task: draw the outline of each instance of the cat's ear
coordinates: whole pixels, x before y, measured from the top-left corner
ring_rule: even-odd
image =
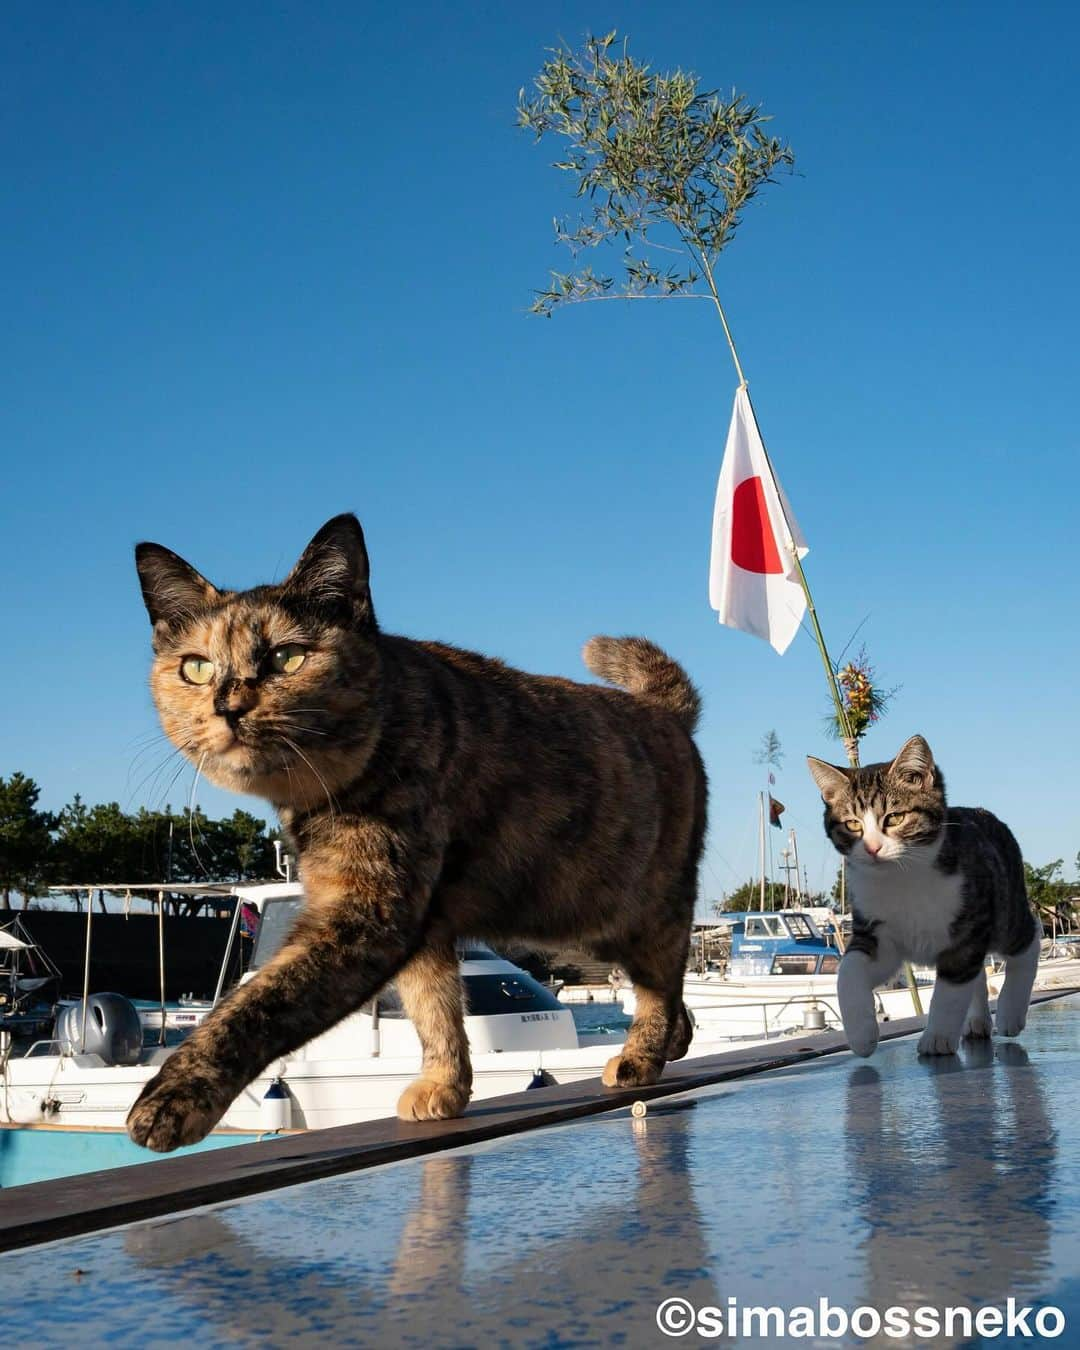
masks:
[[[907,740],[889,767],[889,776],[912,786],[932,787],[935,782],[936,768],[931,750],[925,739],[920,735],[915,735]]]
[[[184,619],[220,598],[220,592],[192,566],[172,551],[156,543],[142,542],[135,547],[136,564],[144,600],[152,623],[170,623]]]
[[[826,802],[830,802],[849,788],[849,778],[844,770],[812,756],[807,756],[807,763],[811,774]]]
[[[331,519],[318,531],[282,585],[283,591],[302,595],[318,605],[349,612],[374,625],[374,613],[370,598],[368,557],[361,527],[355,515],[347,512]]]

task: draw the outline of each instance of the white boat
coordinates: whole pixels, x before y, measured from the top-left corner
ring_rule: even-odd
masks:
[[[716,919],[716,927],[729,930],[730,956],[723,969],[689,971],[684,979],[683,996],[695,1027],[695,1041],[708,1042],[754,1043],[813,1030],[842,1029],[836,990],[840,950],[821,930],[818,916],[811,910],[790,909],[764,912],[734,912]],[[914,1000],[907,983],[897,982],[896,986],[875,991],[878,1021],[900,1020],[917,1014]],[[915,974],[922,1011],[928,1009],[934,981],[933,971],[916,970]],[[632,1015],[637,1004],[631,987],[619,995],[624,1012]],[[991,998],[998,994],[1003,973],[988,969]]]
[[[394,1115],[398,1097],[420,1073],[421,1050],[416,1031],[391,990],[268,1069],[241,1093],[222,1119],[221,1128],[247,1131],[332,1126]],[[121,1128],[132,1102],[174,1047],[144,1045],[139,1012],[118,995],[96,995],[65,1008],[52,1040],[35,1043],[24,1056],[11,1055],[0,1066],[0,1124]],[[469,1011],[466,1019],[474,1076],[473,1100],[597,1076],[622,1042],[618,1036],[578,1033],[571,1010],[524,971],[476,942],[461,948],[461,972]],[[242,978],[249,978],[276,952],[303,900],[299,883],[287,882],[227,888],[236,901],[230,943],[223,959],[216,998],[221,996],[243,908],[260,916],[252,961]],[[700,1055],[716,1048],[700,1042],[692,1048]]]

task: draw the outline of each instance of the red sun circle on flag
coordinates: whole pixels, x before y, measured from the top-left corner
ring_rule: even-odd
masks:
[[[768,514],[762,482],[760,476],[752,476],[739,483],[733,492],[731,531],[731,556],[734,563],[745,570],[763,574],[782,574],[784,569]]]

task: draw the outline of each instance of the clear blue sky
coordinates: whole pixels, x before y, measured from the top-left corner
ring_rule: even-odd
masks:
[[[149,635],[130,555],[136,538],[167,542],[218,580],[238,587],[281,575],[326,516],[355,508],[368,533],[377,608],[388,629],[470,645],[536,671],[578,675],[580,642],[595,631],[646,633],[670,647],[700,682],[709,708],[700,738],[712,781],[712,822],[704,886],[710,899],[754,870],[758,740],[774,726],[788,755],[778,786],[814,886],[834,875],[803,754],[838,755],[821,731],[827,696],[814,645],[801,635],[782,659],[760,640],[717,626],[707,603],[709,521],[735,380],[715,317],[695,304],[584,305],[547,321],[526,317],[530,294],[564,258],[551,241],[551,218],[567,206],[556,150],[514,130],[514,102],[552,42],[619,25],[637,55],[664,69],[680,64],[762,103],[797,154],[797,170],[753,206],[719,273],[766,439],[811,548],[807,566],[834,649],[870,614],[863,634],[886,683],[903,685],[890,717],[866,739],[865,758],[886,758],[914,730],[930,738],[958,803],[984,804],[1006,818],[1033,862],[1077,854],[1077,340],[1076,10],[1063,4],[419,5],[323,4],[8,4],[0,21],[0,133],[4,168],[2,373],[4,613],[0,770],[33,774],[53,808],[71,797],[158,805],[164,783],[144,784],[139,740],[157,726],[145,685]],[[202,789],[209,812],[234,802]]]

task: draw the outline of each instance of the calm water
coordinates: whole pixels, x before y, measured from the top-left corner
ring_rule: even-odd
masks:
[[[672,1342],[657,1332],[656,1308],[676,1296],[695,1308],[816,1307],[820,1296],[839,1309],[976,1309],[1005,1303],[1061,1308],[1068,1327],[1056,1345],[1075,1347],[1080,1319],[1080,997],[1035,1008],[1021,1042],[971,1042],[956,1057],[920,1061],[913,1036],[884,1044],[868,1063],[846,1054],[651,1104],[646,1118],[634,1120],[625,1110],[324,1181],[310,1182],[225,1206],[5,1255],[0,1273],[8,1339],[40,1347],[106,1344],[169,1348],[181,1343],[222,1350],[312,1345],[525,1348],[701,1345],[696,1333]],[[872,1340],[875,1345],[1048,1345],[1044,1338],[981,1340],[962,1330],[956,1334]],[[867,1341],[841,1334],[797,1344],[863,1346]],[[717,1344],[787,1345],[760,1334]]]
[[[570,1005],[577,1030],[591,1034],[610,1033],[614,1036],[623,1036],[630,1023],[630,1018],[623,1013],[620,1005],[613,1003],[595,1003]]]

